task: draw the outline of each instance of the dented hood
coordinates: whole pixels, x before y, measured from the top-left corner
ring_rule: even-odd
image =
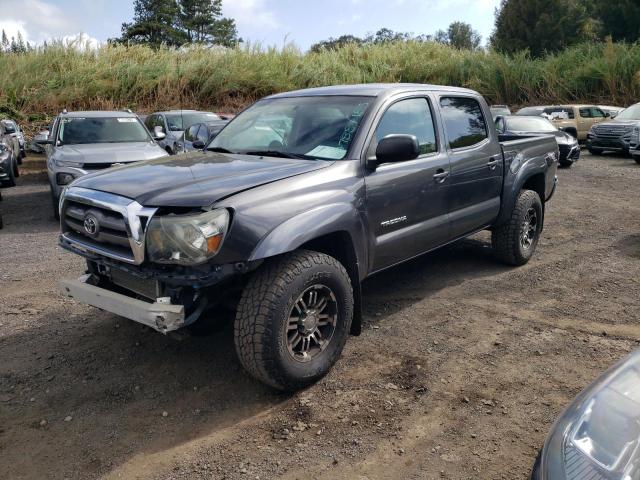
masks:
[[[316,160],[285,159],[234,154],[225,154],[209,152],[196,152],[191,154],[176,156],[108,169],[95,174],[84,176],[73,183],[74,186],[107,192],[133,199],[142,205],[150,207],[202,207],[210,205],[221,199],[242,191],[282,179],[327,167],[331,162]]]

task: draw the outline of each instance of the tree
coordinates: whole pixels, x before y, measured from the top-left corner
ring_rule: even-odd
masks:
[[[607,0],[606,2],[601,0],[587,0],[583,2],[585,10],[590,12],[592,22],[597,24],[599,36],[602,38],[609,36],[615,41],[621,41],[634,42],[640,39],[640,3],[636,0]]]
[[[554,52],[584,40],[583,27],[587,19],[581,3],[575,0],[503,0],[496,12],[495,30],[491,39],[491,44],[496,50],[506,53],[513,53],[528,49],[533,56],[540,56],[547,52]]]
[[[124,42],[148,44],[155,48],[159,47],[164,44],[171,46],[180,46],[187,40],[185,33],[176,27],[180,10],[176,0],[134,0],[134,14],[133,23],[122,23],[122,36],[119,41]]]
[[[2,30],[1,43],[0,50],[4,52],[8,52],[10,49],[10,43],[8,38],[4,29]]]
[[[122,36],[118,39],[111,41],[126,43],[144,43],[156,48],[162,45],[179,46],[192,43],[213,44],[232,46],[241,41],[238,37],[234,19],[222,18],[222,0],[134,0],[134,20],[130,23],[122,23]]]
[[[335,50],[344,46],[351,44],[362,45],[364,42],[364,40],[358,37],[351,35],[344,35],[337,38],[331,38],[316,43],[311,46],[310,49],[311,52],[319,52],[323,50]]]
[[[447,31],[441,30],[437,31],[435,37],[435,41],[453,46],[458,49],[474,50],[479,48],[482,38],[480,34],[472,28],[470,24],[463,22],[457,21],[450,24]]]
[[[180,6],[180,23],[181,27],[185,33],[189,43],[199,43],[216,44],[228,46],[232,46],[238,43],[237,31],[234,19],[222,18],[222,0],[181,0],[179,4]]]

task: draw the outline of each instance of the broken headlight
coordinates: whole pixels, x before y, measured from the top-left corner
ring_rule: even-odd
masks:
[[[542,479],[575,480],[589,478],[601,480],[640,480],[640,352],[636,352],[608,372],[586,389],[567,409],[556,423],[546,442],[542,453],[540,474]]]
[[[147,228],[146,235],[146,251],[150,262],[169,264],[192,265],[203,263],[217,254],[221,247],[229,224],[229,212],[225,209],[219,209],[195,215],[165,215],[152,218]]]

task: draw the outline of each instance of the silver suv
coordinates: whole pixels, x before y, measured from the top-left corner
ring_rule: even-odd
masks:
[[[59,218],[58,206],[60,195],[63,189],[77,178],[107,168],[144,160],[149,160],[167,156],[167,153],[155,142],[163,137],[153,138],[137,116],[129,111],[85,111],[69,112],[65,111],[57,116],[47,139],[39,142],[44,145],[47,158],[47,165],[54,215]]]

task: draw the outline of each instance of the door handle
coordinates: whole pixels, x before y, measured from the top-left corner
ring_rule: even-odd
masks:
[[[449,175],[449,172],[444,170],[445,169],[438,169],[434,175],[433,176],[433,177],[437,183],[443,183]]]
[[[499,162],[499,160],[495,158],[492,158],[487,164],[490,170],[495,170]]]

